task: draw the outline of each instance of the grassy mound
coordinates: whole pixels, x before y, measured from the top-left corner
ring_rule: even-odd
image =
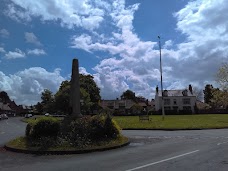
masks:
[[[69,118],[62,121],[58,119],[51,117],[42,117],[28,121],[25,133],[25,137],[20,137],[16,139],[9,142],[6,146],[11,148],[24,150],[39,151],[59,151],[82,150],[87,150],[108,148],[120,146],[127,143],[128,139],[120,134],[120,129],[118,125],[112,119],[109,115],[98,115],[91,117],[84,117],[75,119]]]

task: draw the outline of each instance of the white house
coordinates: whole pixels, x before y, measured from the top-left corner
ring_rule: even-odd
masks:
[[[164,90],[163,92],[163,96],[164,108],[167,112],[167,110],[171,111],[171,110],[175,113],[180,113],[180,114],[184,111],[189,111],[187,112],[195,113],[196,97],[192,90],[192,86],[190,85],[189,84],[189,89],[181,90]],[[158,111],[162,109],[162,93],[160,89],[159,91],[157,86],[156,90],[155,101],[155,110]]]

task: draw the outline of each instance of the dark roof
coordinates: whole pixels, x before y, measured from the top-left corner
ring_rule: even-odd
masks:
[[[168,92],[168,96],[183,96],[182,92],[185,90],[163,90]],[[193,92],[193,95],[188,89],[187,91],[187,96],[196,96]],[[158,92],[158,96],[160,96],[161,98],[162,94],[160,89]]]

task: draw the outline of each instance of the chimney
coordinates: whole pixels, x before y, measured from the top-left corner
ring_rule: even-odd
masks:
[[[192,95],[193,93],[193,92],[191,84],[189,84],[189,90]]]

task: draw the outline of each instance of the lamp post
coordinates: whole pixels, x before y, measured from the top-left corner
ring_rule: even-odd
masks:
[[[163,88],[162,73],[162,67],[161,52],[161,45],[160,36],[158,36],[159,42],[160,57],[160,67],[161,81],[161,91],[162,95],[161,93],[162,98],[161,102],[162,110],[162,119],[163,121],[165,116],[164,105],[163,92]]]

